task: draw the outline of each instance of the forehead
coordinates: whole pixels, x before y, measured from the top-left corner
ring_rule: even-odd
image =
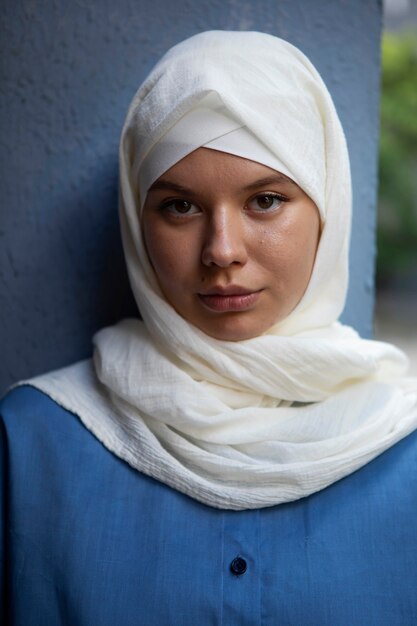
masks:
[[[270,183],[283,184],[297,187],[297,185],[286,176],[269,167],[255,161],[216,150],[202,147],[192,152],[173,166],[155,181],[150,190],[162,189],[173,183],[186,187],[194,186],[198,184],[215,184],[217,188],[223,186],[230,188],[252,185],[260,179]]]

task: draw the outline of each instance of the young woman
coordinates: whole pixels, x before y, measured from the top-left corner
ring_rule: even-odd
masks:
[[[126,260],[132,286],[143,320],[126,320],[95,335],[94,359],[26,382],[12,391],[3,401],[5,622],[15,624],[128,625],[350,625],[416,624],[417,534],[417,381],[405,378],[406,358],[394,346],[365,340],[337,321],[346,300],[351,201],[349,163],[344,135],[328,91],[310,61],[292,45],[264,33],[220,32],[202,33],[172,48],[152,71],[133,99],[122,134],[120,152],[120,214]]]

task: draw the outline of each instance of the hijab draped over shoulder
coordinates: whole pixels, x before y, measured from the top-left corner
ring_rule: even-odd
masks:
[[[354,330],[337,322],[345,303],[348,275],[348,251],[351,217],[351,183],[346,141],[331,98],[318,72],[301,51],[279,38],[260,33],[215,31],[198,34],[168,50],[138,90],[128,112],[120,141],[120,215],[125,255],[130,281],[143,321],[130,319],[96,333],[94,359],[29,381],[76,414],[106,448],[139,470],[211,506],[227,509],[248,509],[274,505],[310,495],[358,469],[417,428],[417,380],[404,377],[408,363],[404,354],[389,344],[361,339]],[[257,160],[290,176],[316,202],[323,227],[313,272],[305,294],[290,315],[261,336],[238,342],[221,341],[208,336],[179,316],[162,295],[144,247],[141,229],[141,210],[149,185],[177,161],[203,145]]]

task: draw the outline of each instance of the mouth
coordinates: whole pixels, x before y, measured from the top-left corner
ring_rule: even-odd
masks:
[[[252,291],[238,286],[220,287],[221,286],[210,289],[204,293],[198,293],[198,297],[205,308],[215,312],[237,312],[251,309],[257,302],[263,289]]]

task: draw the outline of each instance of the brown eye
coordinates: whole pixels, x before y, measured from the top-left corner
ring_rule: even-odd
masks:
[[[284,198],[275,194],[260,194],[251,200],[248,204],[249,208],[255,211],[264,211],[273,210],[279,208],[284,201]]]
[[[266,209],[271,208],[274,202],[275,198],[271,196],[266,195],[264,196],[260,196],[257,198],[257,202],[260,208],[262,209]]]
[[[192,206],[190,202],[184,201],[177,201],[173,203],[172,202],[172,207],[179,213],[183,214],[189,212]]]
[[[183,200],[172,200],[162,204],[161,209],[166,212],[174,216],[182,216],[191,215],[196,213],[200,210],[196,206],[190,202]]]

